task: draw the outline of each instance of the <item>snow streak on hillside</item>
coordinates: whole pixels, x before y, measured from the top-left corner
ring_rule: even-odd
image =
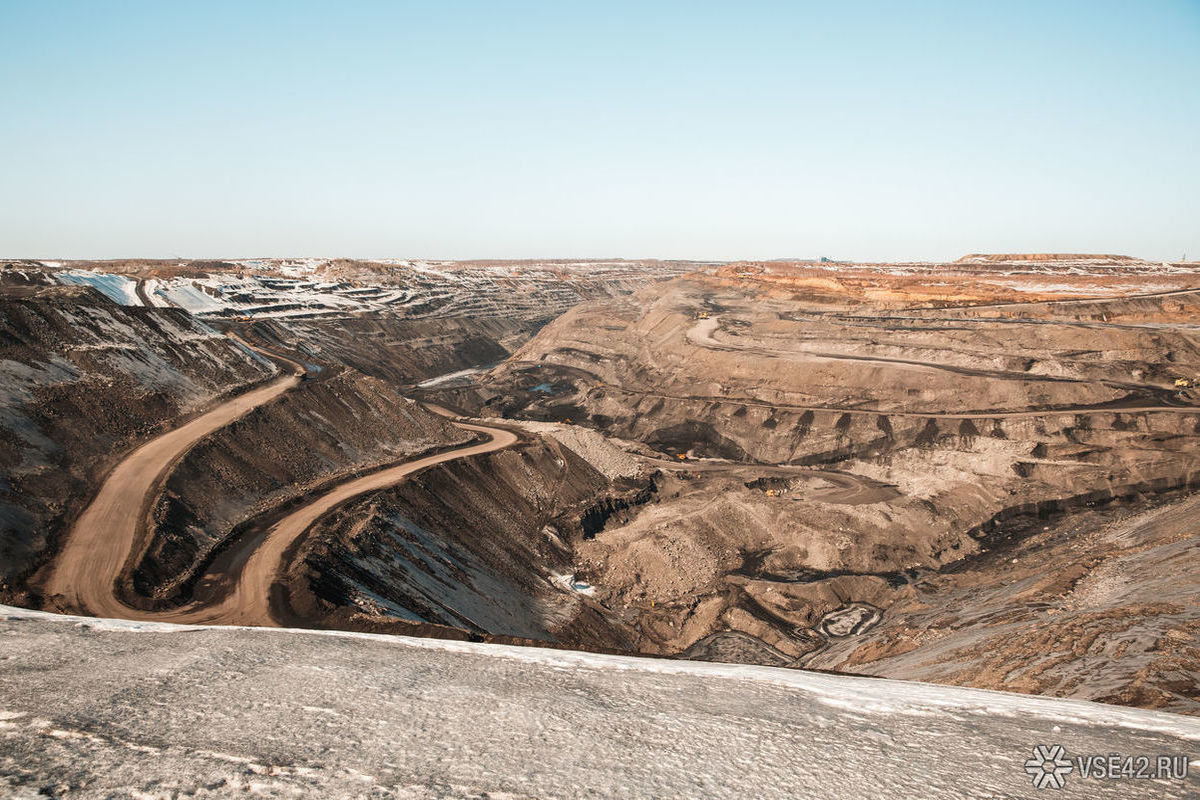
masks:
[[[589,298],[625,294],[654,279],[680,275],[697,265],[653,262],[486,262],[469,264],[435,261],[387,259],[367,262],[313,259],[238,259],[202,269],[187,262],[174,266],[115,263],[64,269],[55,262],[21,262],[22,274],[41,268],[57,283],[90,285],[122,305],[175,306],[197,315],[260,319],[309,318],[367,312],[384,312],[407,318],[461,316],[542,319],[552,317]]]

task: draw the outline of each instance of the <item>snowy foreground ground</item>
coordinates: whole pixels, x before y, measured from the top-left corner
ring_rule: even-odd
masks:
[[[1091,704],[875,679],[859,679],[760,667],[729,666],[378,636],[264,629],[187,627],[55,616],[0,606],[0,797],[222,797],[232,795],[344,797],[622,797],[951,798],[1200,797],[1200,719]],[[1037,745],[1063,745],[1067,755],[1187,756],[1191,764],[1187,779],[1095,779],[1067,773],[1063,790],[1035,789],[1023,766]]]

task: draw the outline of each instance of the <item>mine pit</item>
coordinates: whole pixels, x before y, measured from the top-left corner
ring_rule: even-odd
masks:
[[[0,600],[54,610],[119,612],[134,618],[311,626],[873,674],[1197,710],[1195,657],[1160,653],[1195,617],[1194,534],[1186,525],[1200,478],[1200,407],[1183,379],[1200,373],[1193,319],[1200,309],[1191,274],[1128,261],[1093,268],[1072,261],[1070,282],[1053,281],[1055,264],[841,265],[834,271],[797,263],[578,267],[588,295],[570,295],[552,271],[531,267],[515,290],[506,265],[253,261],[195,265],[23,265],[0,280],[11,390],[2,413],[7,523]],[[148,482],[147,507],[126,512],[126,559],[98,562],[79,544],[72,524],[130,454],[273,384],[278,393],[162,456],[165,471]],[[1039,647],[1052,620],[1080,642],[1121,635],[1122,653],[1100,662],[1084,651],[1046,657]],[[100,563],[112,578],[77,590],[61,577]],[[1090,692],[1085,677],[1102,674],[1105,692]],[[1180,579],[1165,586],[1158,564]]]

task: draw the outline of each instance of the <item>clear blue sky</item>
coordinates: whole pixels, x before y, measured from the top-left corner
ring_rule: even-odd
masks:
[[[542,2],[137,2],[0,0],[0,255],[42,257],[342,255],[447,258],[573,256],[752,258],[830,256],[863,259],[944,259],[975,251],[1101,251],[1157,258],[1200,257],[1200,0],[1105,2]]]

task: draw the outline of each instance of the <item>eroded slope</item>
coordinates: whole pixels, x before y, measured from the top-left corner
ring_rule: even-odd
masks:
[[[1012,558],[995,555],[1040,529],[1036,521],[1102,507],[1117,515],[1149,508],[1169,491],[1187,492],[1200,482],[1200,410],[1192,384],[1200,368],[1194,323],[1198,298],[1175,273],[1162,290],[1142,265],[1096,274],[1051,272],[1040,283],[1071,277],[1077,289],[1029,293],[1034,303],[1013,301],[1013,284],[1031,277],[980,271],[937,295],[934,278],[866,271],[845,277],[733,267],[646,290],[630,299],[580,306],[551,324],[476,388],[455,395],[485,413],[585,426],[617,440],[662,475],[656,495],[576,542],[575,574],[596,589],[591,600],[637,631],[640,651],[935,677],[973,685],[1082,696],[1197,711],[1200,656],[1188,637],[1200,615],[1186,587],[1159,603],[1151,577],[1158,569],[1185,576],[1196,562],[1195,532],[1180,532],[1146,562],[1127,599],[1113,607],[1086,593],[1070,598],[1075,581],[1096,580],[1125,563],[1125,550],[1060,535],[1040,557],[1060,572],[1035,591],[1006,591]],[[1046,661],[1042,615],[1060,615],[1068,652]],[[933,648],[934,637],[911,635],[934,621],[971,632]],[[992,603],[976,602],[968,615],[954,612],[982,584],[993,586]],[[1020,642],[998,657],[990,636]],[[1111,644],[1122,624],[1142,632]],[[1178,642],[1166,660],[1147,655]],[[1124,300],[1139,284],[1150,291]]]

